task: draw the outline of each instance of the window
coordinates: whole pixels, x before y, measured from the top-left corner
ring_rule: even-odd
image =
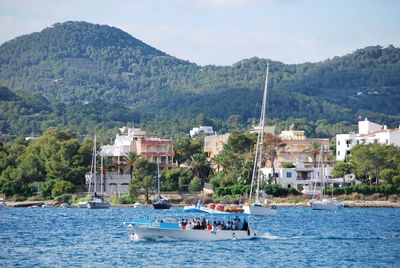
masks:
[[[389,144],[389,142],[387,138],[386,140],[386,144]]]
[[[292,173],[291,172],[287,172],[286,175],[287,178],[291,178],[292,177]]]
[[[289,190],[291,188],[291,184],[288,184],[287,187]]]
[[[337,155],[340,156],[340,151],[338,151]]]
[[[338,141],[338,145],[340,145],[340,141]]]

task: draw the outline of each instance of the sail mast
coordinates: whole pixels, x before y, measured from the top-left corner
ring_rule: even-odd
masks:
[[[96,156],[97,158],[96,149],[96,144],[97,140],[96,133],[94,138],[93,155],[93,159],[92,157],[93,165],[93,171],[92,175],[93,173],[94,183],[94,191],[96,194],[97,190],[97,186],[96,169]]]
[[[260,125],[261,125],[261,129],[259,130],[260,136],[259,147],[260,145],[259,152],[259,161],[258,165],[259,165],[258,169],[257,178],[257,186],[256,199],[256,203],[259,199],[259,195],[261,175],[261,171],[263,147],[264,131],[265,121],[265,117],[267,109],[267,97],[268,91],[267,93],[268,88],[268,84],[269,66],[269,62],[267,62],[266,76],[265,80],[265,84],[263,98],[263,103],[262,107]]]

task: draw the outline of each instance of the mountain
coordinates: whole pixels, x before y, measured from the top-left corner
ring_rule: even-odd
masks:
[[[15,106],[19,95],[43,96],[49,104],[40,111],[58,115],[51,120],[47,117],[39,119],[31,128],[42,131],[46,126],[54,124],[74,128],[81,132],[88,132],[88,126],[97,125],[109,126],[113,116],[118,118],[113,125],[131,122],[141,125],[151,131],[167,136],[186,131],[196,124],[210,124],[222,131],[248,125],[259,113],[260,97],[263,87],[267,59],[254,58],[243,60],[231,66],[201,66],[176,58],[148,45],[117,28],[83,22],[67,22],[56,24],[37,33],[21,36],[0,45],[0,84],[12,90],[6,94],[17,94],[5,99],[0,95],[0,108]],[[274,61],[270,64],[270,88],[268,118],[282,128],[286,128],[290,124],[305,128],[310,136],[328,136],[348,128],[362,117],[392,126],[398,125],[400,120],[400,49],[393,46],[385,48],[374,46],[358,50],[342,57],[336,57],[321,62],[290,65]],[[11,117],[6,113],[7,119],[0,117],[3,132],[18,131],[8,126],[25,114],[15,108],[16,114]],[[78,124],[73,119],[76,111],[80,111],[82,119],[87,119],[92,123]],[[96,106],[92,110],[87,108],[86,103]],[[327,127],[331,130],[320,132]],[[98,113],[95,120],[93,113]],[[25,99],[24,104],[30,106]],[[26,133],[30,128],[21,132]]]

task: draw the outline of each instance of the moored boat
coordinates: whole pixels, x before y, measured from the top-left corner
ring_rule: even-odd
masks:
[[[94,195],[92,200],[87,202],[87,208],[92,209],[107,209],[110,207],[110,203],[104,199],[105,198],[100,196]]]
[[[320,200],[311,200],[310,203],[312,209],[317,210],[337,210],[344,207],[344,203],[338,201],[334,199],[324,199]]]
[[[153,201],[153,205],[154,209],[170,209],[172,205],[171,204],[170,200],[166,198],[162,198],[160,195],[160,198]]]
[[[254,159],[250,192],[249,202],[243,206],[244,211],[253,215],[258,216],[266,216],[275,215],[277,212],[277,207],[273,205],[269,205],[267,200],[267,196],[265,192],[260,189],[261,181],[263,176],[261,170],[262,165],[263,161],[263,150],[264,134],[265,118],[267,110],[268,81],[269,69],[269,63],[267,63],[266,75],[263,96],[262,107],[260,117],[260,122],[258,128],[257,135],[256,150],[255,154]],[[254,202],[252,199],[253,190],[256,183],[255,198]]]

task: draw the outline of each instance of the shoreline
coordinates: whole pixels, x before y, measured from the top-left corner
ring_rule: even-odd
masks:
[[[342,201],[346,208],[400,208],[400,202],[382,201],[373,201],[355,200]],[[24,201],[22,202],[5,202],[6,206],[11,208],[39,206],[40,207],[44,205],[51,207],[59,207],[60,203],[52,201]],[[296,203],[292,202],[279,202],[275,203],[272,203],[278,207],[310,207],[309,202],[300,202]],[[135,204],[112,204],[112,206],[117,207],[133,207]],[[191,204],[178,203],[180,204],[173,204],[173,207],[181,207],[193,205]],[[150,204],[143,206],[149,207],[152,205]]]

